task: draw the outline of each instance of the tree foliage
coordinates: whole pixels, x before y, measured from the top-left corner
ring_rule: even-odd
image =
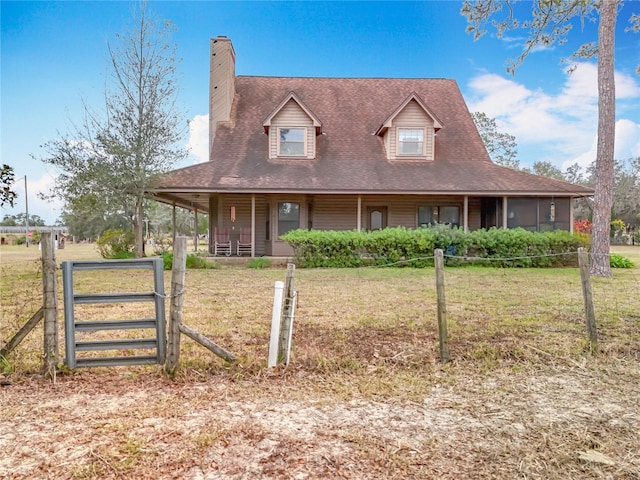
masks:
[[[474,122],[492,160],[496,163],[500,165],[515,169],[519,169],[519,161],[517,158],[517,146],[515,136],[499,131],[497,124],[495,119],[488,117],[484,112],[475,112],[471,114]]]
[[[468,20],[467,32],[473,34],[475,39],[481,38],[487,31],[487,26],[491,25],[500,39],[507,31],[516,31],[526,38],[522,52],[517,58],[509,60],[507,70],[514,75],[516,69],[534,49],[565,44],[573,27],[578,23],[584,28],[590,24],[598,25],[598,43],[584,43],[571,55],[571,59],[587,59],[597,55],[598,63],[598,132],[595,195],[594,199],[591,273],[603,276],[612,276],[608,258],[614,158],[615,114],[614,49],[618,0],[535,0],[531,2],[531,16],[521,21],[516,13],[515,0],[465,0],[461,12]],[[640,30],[640,20],[635,14],[630,20],[634,31]]]
[[[0,225],[5,226],[22,226],[27,224],[25,223],[26,217],[26,213],[21,213],[14,215],[5,215],[0,223]],[[44,220],[38,215],[29,215],[29,220],[28,224],[31,226],[45,226],[46,224]]]
[[[11,207],[13,207],[17,194],[13,191],[12,186],[15,181],[15,177],[14,172],[12,167],[6,164],[3,164],[0,170],[0,207],[1,207],[7,204]]]
[[[144,193],[154,176],[167,171],[186,155],[186,151],[178,144],[187,129],[176,106],[178,87],[176,79],[176,47],[169,44],[173,26],[169,21],[162,22],[148,13],[146,2],[141,2],[134,22],[125,34],[117,36],[117,46],[108,45],[110,78],[105,88],[103,111],[97,112],[84,103],[84,120],[79,126],[75,124],[71,134],[50,141],[44,145],[47,155],[42,161],[56,167],[60,172],[52,193],[64,199],[66,213],[71,214],[76,207],[87,213],[85,206],[89,203],[97,210],[95,214],[106,218],[111,216],[126,218],[131,225],[135,234],[137,256],[142,256]]]
[[[62,223],[67,226],[70,234],[81,240],[95,241],[103,232],[109,229],[124,229],[129,228],[129,222],[126,217],[117,213],[104,214],[108,211],[98,195],[90,193],[73,199],[68,202],[66,207],[61,214]]]

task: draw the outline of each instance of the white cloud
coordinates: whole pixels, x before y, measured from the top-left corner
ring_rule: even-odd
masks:
[[[39,199],[39,194],[44,193],[48,193],[54,184],[55,180],[48,172],[39,177],[34,179],[27,175],[28,206],[25,199],[24,177],[18,178],[13,187],[18,196],[13,209],[5,205],[2,209],[2,218],[6,215],[16,215],[20,213],[24,213],[28,207],[29,212],[29,216],[36,215],[43,219],[47,225],[53,225],[62,212],[63,203],[60,199],[46,200]]]
[[[521,162],[527,166],[536,161],[548,161],[561,168],[574,163],[586,165],[595,159],[598,113],[597,67],[590,63],[580,63],[572,74],[565,73],[564,85],[557,94],[550,94],[540,90],[531,90],[521,83],[495,74],[483,73],[473,78],[469,84],[470,92],[467,99],[470,111],[482,112],[495,119],[500,130],[515,136]],[[616,123],[616,159],[625,159],[640,155],[640,124],[624,117],[627,111],[635,112],[640,101],[640,83],[633,77],[616,71],[616,94],[619,117]]]
[[[640,156],[640,125],[626,119],[623,119],[616,122],[615,129],[615,145],[614,158],[618,160],[625,160]],[[589,149],[573,159],[563,162],[562,167],[564,169],[573,164],[577,163],[583,167],[586,167],[596,159],[597,153],[597,134],[592,139]]]
[[[209,160],[209,114],[197,115],[189,122],[189,139],[186,146],[190,153],[195,159],[194,163],[201,163]]]

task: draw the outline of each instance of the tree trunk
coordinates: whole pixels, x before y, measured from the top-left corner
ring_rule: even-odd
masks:
[[[134,219],[133,226],[135,238],[135,254],[136,258],[141,258],[144,256],[143,241],[143,205],[141,200],[136,205],[136,213]]]
[[[612,276],[609,257],[610,239],[610,228],[612,201],[614,160],[615,118],[614,46],[615,40],[615,29],[618,0],[603,0],[600,6],[600,16],[598,32],[599,45],[598,50],[598,86],[599,94],[598,109],[599,113],[598,122],[598,133],[596,167],[596,175],[591,252],[592,254],[590,271],[592,275],[608,277]]]

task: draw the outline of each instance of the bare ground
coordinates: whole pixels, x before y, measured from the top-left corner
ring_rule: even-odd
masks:
[[[545,368],[504,374],[504,370],[467,378],[456,376],[457,364],[435,369],[427,395],[415,400],[362,396],[351,392],[336,396],[331,390],[331,378],[308,372],[283,369],[239,382],[223,375],[169,380],[151,368],[97,373],[88,371],[58,378],[55,384],[41,378],[28,378],[0,390],[2,410],[0,417],[0,478],[107,478],[264,479],[537,478],[640,479],[640,415],[637,365],[608,366],[636,373],[623,382],[608,382],[608,372],[587,360],[582,364],[550,362]],[[328,386],[326,396],[316,389],[324,381]]]

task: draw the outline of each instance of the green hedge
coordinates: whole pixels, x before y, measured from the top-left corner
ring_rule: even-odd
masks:
[[[468,265],[473,264],[512,267],[544,267],[577,265],[577,255],[561,255],[570,252],[576,252],[578,247],[589,247],[589,237],[562,231],[537,233],[521,229],[500,229],[496,228],[466,232],[461,229],[444,226],[411,230],[400,227],[369,232],[347,231],[294,230],[281,237],[294,248],[297,264],[302,267],[355,267],[375,265],[386,265],[397,262],[401,265],[420,267],[433,265],[433,251],[441,248],[445,253],[447,265]],[[476,259],[463,259],[459,257],[473,257]]]

